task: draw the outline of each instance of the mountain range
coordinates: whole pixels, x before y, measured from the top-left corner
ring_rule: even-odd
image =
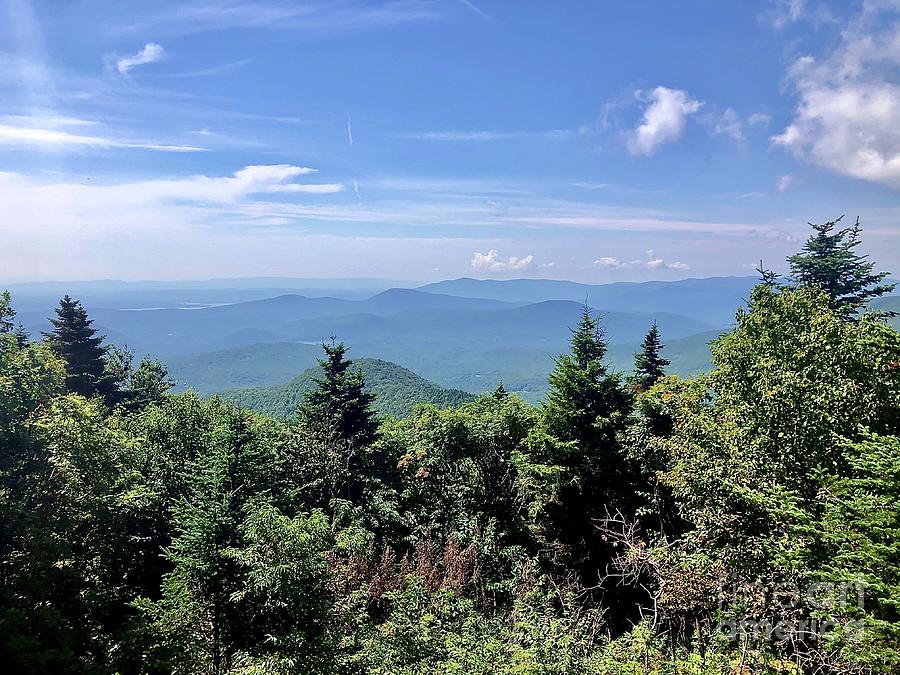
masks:
[[[708,342],[730,326],[757,280],[751,277],[722,277],[664,282],[593,284],[537,279],[485,280],[463,278],[410,287],[392,287],[384,280],[311,279],[240,279],[202,282],[127,282],[107,281],[75,283],[69,292],[82,299],[96,326],[110,342],[164,360],[181,388],[192,388],[207,394],[231,389],[282,385],[317,363],[322,344],[333,336],[349,345],[355,358],[380,359],[411,371],[443,388],[477,392],[493,389],[499,381],[531,401],[542,398],[555,356],[567,349],[571,328],[576,325],[586,304],[601,317],[611,368],[628,370],[642,337],[654,322],[660,330],[673,373],[688,375],[709,369]],[[61,283],[11,285],[18,316],[33,336],[50,328],[47,320],[66,285]],[[879,299],[873,306],[896,310],[897,296]]]

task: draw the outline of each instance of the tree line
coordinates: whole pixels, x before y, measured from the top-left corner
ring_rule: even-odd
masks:
[[[162,364],[105,345],[80,302],[64,296],[48,333],[33,342],[17,324],[8,293],[0,299],[0,654],[14,673],[889,673],[900,666],[900,334],[867,304],[894,287],[858,252],[860,225],[844,228],[839,220],[815,227],[784,280],[760,265],[762,280],[736,315],[735,327],[710,344],[714,370],[690,380],[668,375],[660,330],[651,325],[628,375],[609,370],[601,320],[586,308],[567,353],[557,357],[546,401],[537,408],[499,387],[471,402],[443,410],[422,404],[408,420],[374,416],[371,395],[340,342],[324,345],[321,375],[290,421],[273,420],[218,399],[169,393],[173,383]]]

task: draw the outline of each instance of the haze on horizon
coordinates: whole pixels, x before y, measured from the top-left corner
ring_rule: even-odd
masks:
[[[99,279],[170,280],[236,277],[371,278],[429,281],[456,277],[568,279],[590,283],[752,274],[760,258],[777,271],[808,233],[807,221],[861,218],[864,247],[884,270],[900,271],[900,7],[891,1],[839,2],[787,0],[753,3],[556,3],[531,6],[489,0],[311,3],[232,0],[127,3],[0,0],[0,279],[7,281]]]

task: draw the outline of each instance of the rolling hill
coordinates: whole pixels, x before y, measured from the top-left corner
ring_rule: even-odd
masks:
[[[380,414],[401,417],[408,416],[417,403],[429,403],[439,407],[461,404],[474,398],[472,394],[458,390],[444,388],[419,376],[413,372],[394,363],[378,359],[365,358],[354,361],[353,368],[358,368],[365,376],[367,390],[376,396],[372,407]],[[221,397],[239,404],[244,407],[280,418],[288,418],[292,416],[303,399],[304,394],[315,387],[315,378],[321,375],[321,369],[317,366],[308,369],[287,383],[277,386],[227,390],[220,393]]]

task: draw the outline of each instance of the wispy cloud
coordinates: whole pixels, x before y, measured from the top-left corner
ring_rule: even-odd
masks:
[[[113,32],[129,34],[151,32],[156,35],[180,35],[211,31],[237,29],[257,29],[291,31],[301,36],[322,38],[354,31],[376,29],[441,18],[443,14],[434,3],[427,0],[376,1],[349,0],[342,2],[303,3],[274,0],[188,0],[173,6],[157,8],[150,4],[151,9],[141,12],[129,7],[113,28]]]
[[[724,135],[729,137],[737,143],[741,143],[744,139],[743,126],[743,122],[737,113],[733,108],[729,107],[719,116],[714,121],[712,127],[713,134],[718,135]]]
[[[189,71],[166,73],[162,76],[169,78],[180,78],[203,77],[214,76],[224,74],[251,63],[252,59],[245,58],[229,62]]]
[[[165,51],[161,45],[154,43],[147,43],[139,52],[131,56],[119,58],[116,62],[116,68],[120,74],[127,75],[133,67],[157,62],[165,58]]]
[[[774,0],[768,14],[773,28],[777,30],[783,29],[788,25],[798,21],[803,16],[805,7],[804,0]]]
[[[167,144],[152,142],[126,140],[103,136],[74,133],[58,128],[52,128],[5,124],[0,123],[0,144],[27,146],[31,145],[65,149],[96,149],[113,148],[140,149],[167,152],[201,152],[206,149],[195,145],[176,144]]]
[[[415,140],[475,142],[485,142],[518,139],[538,139],[561,140],[571,138],[578,134],[578,130],[562,129],[543,131],[531,131],[513,132],[490,130],[453,130],[431,131],[391,134],[395,138]]]
[[[556,200],[526,192],[498,208],[494,200],[462,194],[393,191],[389,197],[370,198],[367,202],[340,196],[347,189],[341,182],[311,183],[297,179],[316,173],[313,168],[290,165],[260,165],[246,167],[229,176],[199,175],[162,179],[83,184],[76,181],[38,180],[15,174],[0,174],[0,208],[7,222],[16,222],[18,227],[41,229],[74,222],[90,231],[117,230],[130,224],[152,222],[156,228],[202,227],[215,229],[230,225],[251,233],[259,223],[280,223],[286,228],[326,227],[330,224],[366,226],[384,234],[405,230],[422,237],[426,231],[455,231],[466,228],[490,234],[495,243],[505,231],[511,237],[521,237],[523,233],[546,233],[558,240],[563,229],[627,233],[670,233],[771,240],[784,239],[782,226],[679,219],[642,209],[603,206],[595,203]]]
[[[583,182],[573,182],[569,184],[572,185],[571,186],[589,190],[598,190],[607,189],[614,186],[613,184],[607,183]]]
[[[488,19],[493,18],[469,0],[458,0],[462,5],[483,18]]]
[[[790,174],[780,176],[776,181],[775,185],[777,192],[785,192],[790,188],[794,181],[794,177]]]
[[[627,144],[629,152],[634,155],[651,155],[660,145],[675,141],[682,136],[686,127],[688,117],[698,112],[703,104],[689,95],[686,91],[659,86],[651,92],[636,91],[634,96],[647,103],[640,124],[628,135]]]

